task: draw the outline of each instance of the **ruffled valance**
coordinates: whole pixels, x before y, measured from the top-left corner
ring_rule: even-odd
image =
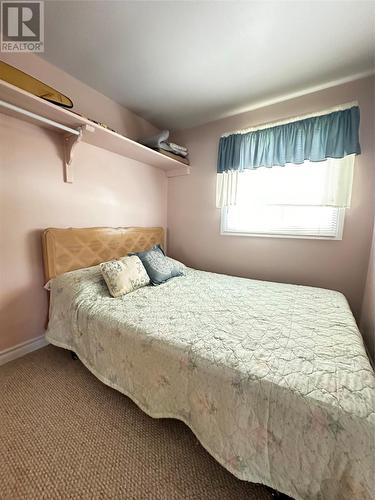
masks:
[[[360,154],[359,131],[360,113],[358,105],[354,105],[348,108],[273,126],[266,126],[248,131],[241,131],[220,137],[218,156],[217,172],[240,171],[262,167],[284,166],[289,163],[294,164],[301,164],[307,161],[317,162],[332,158],[341,158],[353,154]]]

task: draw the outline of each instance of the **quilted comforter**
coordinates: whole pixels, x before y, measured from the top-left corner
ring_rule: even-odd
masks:
[[[339,292],[309,287],[250,280],[188,269],[186,276],[172,279],[157,287],[148,286],[116,299],[110,296],[97,266],[64,274],[52,281],[50,319],[46,336],[51,343],[75,351],[86,367],[103,382],[127,395],[152,417],[172,417],[184,421],[215,459],[238,478],[268,485],[297,499],[375,499],[374,471],[375,395],[374,373],[368,361],[360,334],[345,298]]]

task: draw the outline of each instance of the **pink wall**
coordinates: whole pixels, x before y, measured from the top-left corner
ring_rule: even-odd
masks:
[[[63,183],[63,155],[61,135],[4,115],[0,114],[0,312],[0,351],[43,334],[47,308],[47,294],[43,289],[43,274],[41,250],[41,232],[45,227],[130,226],[166,226],[167,180],[163,171],[151,167],[83,143],[75,149],[74,166],[74,184]],[[72,97],[82,112],[90,111],[89,116],[102,120],[133,137],[154,131],[154,127],[127,110],[36,57],[16,55],[16,60],[20,68],[30,66],[34,75],[47,81]]]
[[[372,246],[370,257],[367,277],[365,291],[362,308],[361,321],[360,326],[370,354],[375,364],[375,226],[374,228]]]
[[[137,115],[100,93],[34,54],[23,54],[1,53],[1,60],[31,75],[56,89],[71,98],[74,104],[73,111],[82,114],[86,117],[106,124],[118,132],[130,138],[134,139],[154,133],[157,131],[156,127]]]
[[[190,147],[191,154],[192,172],[190,176],[170,179],[168,189],[168,207],[169,251],[171,255],[197,268],[265,280],[305,284],[339,290],[346,295],[357,318],[360,312],[369,256],[374,212],[374,78],[368,78],[325,90],[284,102],[220,120],[175,134],[175,140]],[[358,99],[361,110],[361,135],[362,153],[356,162],[351,209],[347,211],[343,240],[335,241],[227,236],[220,236],[220,210],[215,208],[216,161],[219,137],[224,132],[262,123],[320,110]]]

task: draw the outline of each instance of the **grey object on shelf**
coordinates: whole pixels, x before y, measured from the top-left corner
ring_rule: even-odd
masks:
[[[184,158],[188,156],[188,150],[186,147],[178,145],[172,142],[168,142],[169,134],[169,130],[164,130],[159,133],[149,137],[139,139],[138,142],[144,145],[153,149],[168,151]]]
[[[151,148],[160,148],[161,143],[166,142],[169,137],[169,130],[164,130],[159,133],[149,137],[139,139],[138,142],[142,144]]]

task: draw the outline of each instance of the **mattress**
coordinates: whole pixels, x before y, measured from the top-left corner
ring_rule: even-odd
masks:
[[[180,419],[189,426],[206,449],[220,464],[240,479],[268,485],[296,499],[369,499],[375,497],[374,471],[375,395],[374,373],[367,358],[361,337],[345,297],[338,292],[316,288],[251,280],[188,269],[185,276],[172,279],[158,287],[148,286],[116,299],[110,296],[97,266],[64,274],[54,279],[51,285],[50,319],[46,337],[53,344],[75,351],[87,368],[103,382],[128,396],[148,414],[154,418],[169,417]]]

